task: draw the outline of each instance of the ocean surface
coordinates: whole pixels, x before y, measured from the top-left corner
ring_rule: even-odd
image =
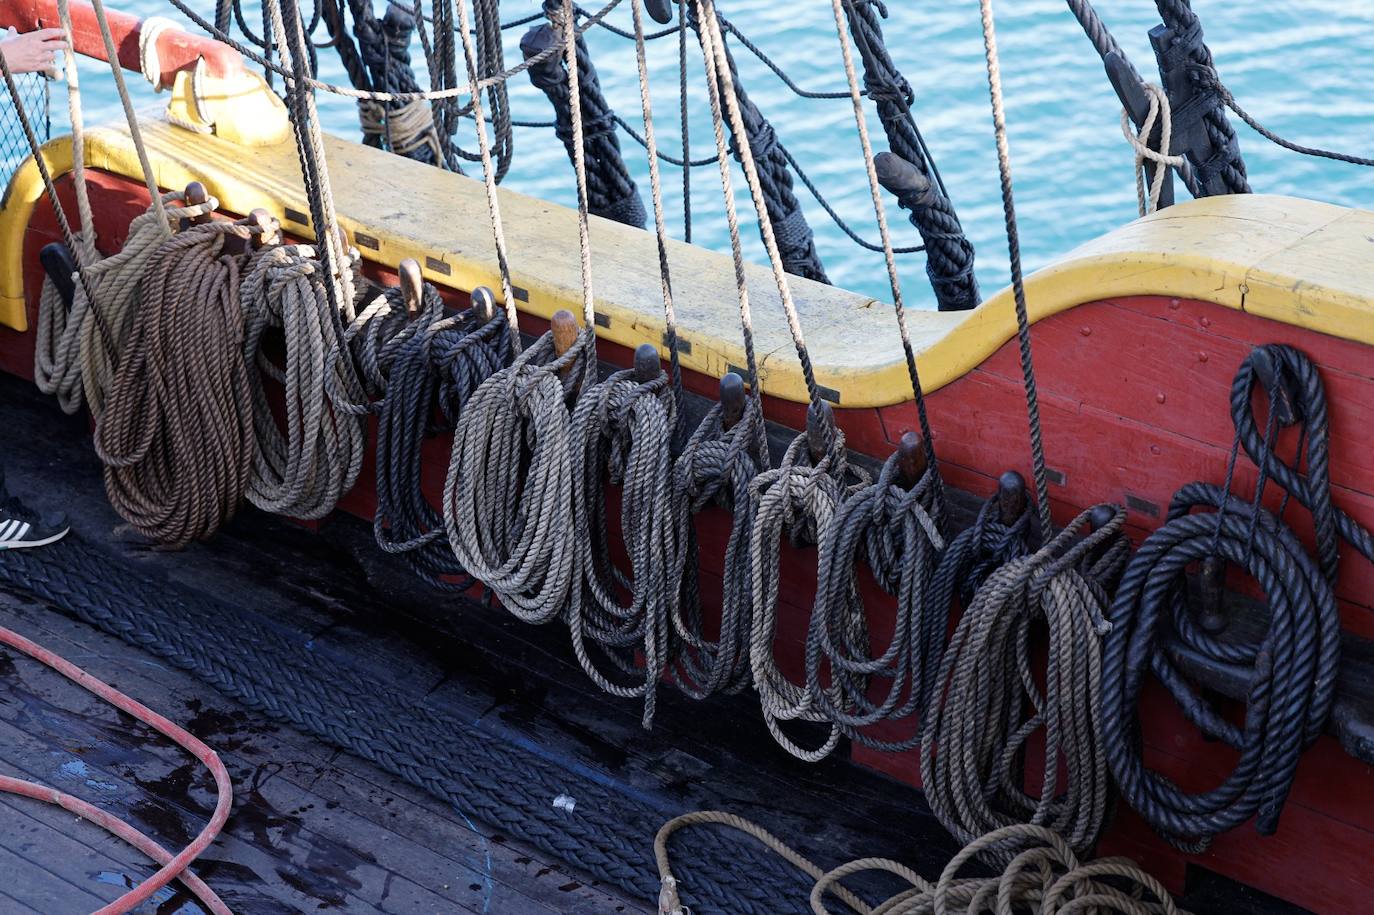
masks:
[[[1022,252],[1028,270],[1137,216],[1131,152],[1120,133],[1120,108],[1095,53],[1060,0],[1003,0],[996,8]],[[1369,156],[1374,142],[1374,0],[1272,0],[1263,4],[1194,0],[1220,73],[1240,103],[1270,128],[1298,142]],[[888,0],[885,34],[892,57],[915,89],[917,119],[977,254],[977,275],[986,296],[1007,284],[1007,255],[977,2]],[[877,232],[850,102],[800,98],[748,51],[735,45],[741,80],[786,145],[840,215],[862,236],[877,241]],[[718,9],[806,90],[841,91],[847,89],[830,4],[824,0],[719,0]],[[1374,209],[1374,171],[1287,152],[1237,124],[1254,190]],[[562,146],[548,129],[518,128],[508,187],[570,205],[576,199],[571,169]],[[801,186],[797,187],[832,282],[885,299],[889,296],[881,256],[852,243]],[[633,42],[596,28],[588,35],[604,89],[611,105],[633,125],[642,126]],[[679,153],[677,38],[672,36],[650,43],[651,84],[660,149]],[[1141,72],[1158,79],[1146,34],[1159,18],[1150,0],[1100,0],[1098,10]],[[719,180],[714,164],[694,170],[691,191],[692,241],[728,251]],[[699,47],[692,41],[689,86],[691,154],[698,158],[714,153]],[[90,122],[121,117],[104,64],[82,62],[84,105]],[[547,100],[521,74],[510,85],[514,118],[541,122],[552,117]],[[934,307],[921,254],[900,257],[904,292],[912,307]],[[327,130],[346,136],[358,136],[356,109],[347,98],[320,97]],[[684,236],[682,171],[668,166],[663,173],[670,232]],[[111,0],[110,6],[139,14],[180,17],[164,0]],[[648,207],[647,166],[642,148],[622,137],[622,146]],[[896,244],[915,244],[919,237],[888,199]],[[500,5],[503,21],[539,10],[538,0],[508,0]],[[320,50],[322,79],[347,83],[332,49]],[[518,62],[522,26],[505,31],[506,65]],[[764,261],[755,226],[743,230],[749,258]],[[65,93],[56,85],[52,95],[55,131],[65,110]],[[606,21],[630,29],[629,3],[623,3]],[[739,211],[752,214],[742,176],[736,176]],[[877,149],[886,147],[871,107],[870,127]],[[147,85],[136,79],[143,105],[154,103]],[[461,145],[476,150],[470,121]],[[208,16],[214,0],[192,0]],[[420,83],[428,85],[417,46]]]

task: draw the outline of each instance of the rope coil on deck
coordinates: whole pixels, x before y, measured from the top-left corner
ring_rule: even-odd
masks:
[[[1117,506],[1101,506],[1102,525],[1080,538],[1094,511],[1084,512],[1035,554],[1006,563],[988,577],[961,618],[945,652],[936,687],[923,718],[920,778],[933,812],[954,836],[965,843],[988,831],[1020,822],[1051,827],[1079,852],[1093,847],[1105,823],[1109,774],[1102,750],[1100,703],[1104,665],[1100,641],[1105,629],[1106,591],[1125,562],[1128,550],[1120,532],[1126,513]],[[1047,670],[1043,692],[1032,671],[1031,634],[1043,624],[1048,634]],[[1043,729],[1044,752],[1031,751],[1030,737]],[[1023,790],[1026,778],[1041,779],[1037,796]]]

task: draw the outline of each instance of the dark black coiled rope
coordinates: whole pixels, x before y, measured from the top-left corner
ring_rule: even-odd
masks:
[[[926,593],[939,552],[944,548],[936,469],[930,467],[914,485],[903,485],[900,451],[887,459],[874,485],[857,490],[841,503],[819,543],[818,588],[808,633],[806,653],[807,687],[813,702],[848,737],[870,748],[893,752],[908,750],[920,742],[920,729],[913,722],[909,736],[891,741],[864,731],[882,722],[911,719],[926,702],[937,672],[939,649],[944,644],[944,616],[937,634],[929,619]],[[893,634],[882,653],[873,652],[866,607],[859,593],[858,560],[862,554],[880,588],[897,599]],[[875,686],[883,693],[880,702],[872,698]]]
[[[646,224],[646,210],[622,157],[613,111],[604,97],[586,42],[579,37],[576,46],[580,95],[583,115],[583,140],[586,168],[589,211],[595,215],[640,228]],[[555,132],[572,158],[573,152],[570,87],[562,56],[553,54],[528,70],[531,82],[547,96],[555,111]],[[520,47],[527,60],[558,42],[558,34],[550,24],[533,27],[522,39]]]
[[[980,300],[974,272],[974,249],[965,234],[911,113],[914,96],[911,86],[893,62],[884,41],[880,19],[886,17],[886,8],[877,0],[846,0],[843,7],[863,65],[863,82],[867,95],[875,104],[892,152],[885,154],[905,160],[924,180],[925,189],[917,194],[890,187],[922,237],[927,256],[927,272],[941,311],[972,310]]]
[[[379,545],[388,552],[399,553],[418,576],[438,588],[465,591],[474,583],[453,555],[446,538],[442,515],[427,501],[422,488],[422,445],[435,432],[436,405],[449,428],[455,424],[469,396],[482,381],[511,362],[511,350],[504,312],[489,308],[490,293],[483,289],[473,291],[474,307],[459,315],[445,316],[441,299],[431,285],[424,284],[424,311],[413,320],[417,331],[406,338],[393,357],[387,379],[387,396],[376,405],[378,414],[376,457],[377,510],[374,519],[374,534]]]
[[[1188,851],[1206,848],[1211,838],[1256,816],[1261,834],[1275,832],[1302,751],[1320,734],[1332,707],[1340,650],[1340,623],[1333,589],[1338,565],[1338,535],[1346,537],[1364,555],[1374,560],[1374,545],[1368,532],[1331,504],[1326,398],[1316,368],[1299,350],[1274,344],[1254,350],[1238,371],[1230,397],[1238,447],[1243,446],[1261,471],[1254,503],[1246,504],[1228,493],[1236,451],[1224,487],[1192,482],[1175,494],[1167,523],[1146,540],[1126,571],[1112,609],[1113,630],[1106,640],[1103,723],[1108,757],[1123,797],[1165,838]],[[1192,795],[1143,765],[1137,703],[1147,669],[1164,683],[1189,719],[1206,734],[1240,750],[1235,768],[1219,787]],[[1263,589],[1271,611],[1268,629],[1257,643],[1212,636],[1184,600],[1188,565],[1215,557],[1242,567]],[[1188,683],[1168,650],[1175,643],[1216,661],[1250,669],[1244,724],[1240,728],[1216,712]],[[1268,478],[1272,478],[1314,514],[1319,560],[1315,562],[1281,519],[1258,505]],[[1293,467],[1280,461],[1271,448],[1277,425],[1301,421],[1298,462]],[[1270,418],[1262,435],[1251,408],[1254,385],[1262,380],[1269,396]],[[1194,508],[1212,509],[1214,513],[1190,514]]]
[[[746,139],[754,158],[768,213],[786,272],[823,283],[830,283],[815,246],[813,234],[793,190],[793,181],[786,154],[780,143],[772,126],[748,96],[739,78],[734,59],[726,46],[726,54],[740,114],[744,127],[745,138],[734,136],[732,127],[731,151],[738,162],[740,142]],[[693,4],[687,4],[690,26],[699,33],[700,24]]]

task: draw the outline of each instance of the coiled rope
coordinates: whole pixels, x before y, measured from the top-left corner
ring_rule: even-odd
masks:
[[[331,306],[313,246],[280,244],[256,255],[241,288],[245,336],[243,353],[253,400],[256,450],[246,497],[260,509],[301,519],[317,519],[328,515],[356,481],[366,451],[365,418],[330,408],[328,390],[351,401],[362,401],[364,390],[351,361],[328,359],[338,318],[330,313]],[[284,390],[284,432],[280,426],[264,387],[264,375],[281,384]],[[265,336],[270,328],[280,328],[285,348],[284,368],[278,368],[264,348]],[[326,383],[326,372],[335,376]]]
[[[1275,832],[1302,751],[1320,735],[1331,710],[1340,659],[1340,621],[1334,592],[1342,536],[1369,560],[1374,560],[1374,543],[1368,531],[1332,504],[1329,471],[1329,429],[1324,390],[1316,367],[1298,349],[1270,344],[1252,351],[1237,373],[1230,400],[1237,435],[1224,487],[1194,482],[1181,488],[1171,503],[1168,521],[1146,540],[1127,569],[1112,609],[1113,630],[1106,644],[1103,716],[1108,758],[1124,799],[1170,842],[1188,851],[1206,848],[1212,837],[1256,816],[1260,834]],[[1195,794],[1146,767],[1141,757],[1138,701],[1147,671],[1155,673],[1198,729],[1240,751],[1235,766],[1221,785]],[[1212,573],[1220,581],[1228,562],[1239,566],[1263,589],[1269,608],[1269,624],[1258,641],[1218,637],[1226,619],[1195,618],[1186,600],[1185,571],[1191,562],[1223,561]],[[1238,726],[1214,709],[1188,682],[1169,647],[1176,643],[1214,660],[1249,669],[1244,723]],[[1269,479],[1309,510],[1316,529],[1316,562],[1284,523],[1258,504]],[[1236,452],[1242,445],[1261,472],[1254,501],[1248,504],[1229,493]],[[1278,424],[1301,423],[1297,460],[1290,466],[1277,457],[1272,446]],[[1252,412],[1252,393],[1261,380],[1269,397],[1270,415],[1263,435]],[[1195,507],[1215,510],[1193,515]]]
[[[385,551],[399,554],[418,575],[435,587],[465,591],[474,583],[455,558],[445,536],[442,515],[431,505],[422,490],[423,443],[435,429],[436,408],[450,427],[460,418],[470,397],[482,381],[511,363],[505,316],[495,308],[490,291],[481,286],[472,292],[472,308],[459,315],[447,316],[435,287],[424,282],[419,288],[418,314],[410,321],[415,333],[401,337],[387,372],[385,396],[376,403],[377,421],[376,468],[377,509],[373,521],[376,540]]]
[[[946,650],[931,703],[924,712],[921,751],[921,782],[932,811],[955,837],[965,843],[989,831],[1021,822],[1050,827],[1080,854],[1093,846],[1103,827],[1107,811],[1108,775],[1101,734],[1102,659],[1100,640],[1105,630],[1106,592],[1125,563],[1128,548],[1120,532],[1126,513],[1118,506],[1103,506],[1098,529],[1080,539],[1094,511],[1085,511],[1036,554],[1011,561],[991,574],[963,614]],[[1042,623],[1048,634],[1048,649],[1044,691],[1037,684],[1031,659],[1032,634]],[[1030,737],[1043,729],[1044,751],[1033,753]],[[1038,776],[1041,782],[1037,796],[1025,793],[1023,783]],[[989,852],[1001,865],[1010,860],[995,849]]]
[[[680,453],[674,469],[674,503],[679,551],[672,576],[679,584],[669,616],[681,646],[669,675],[684,692],[695,698],[743,689],[751,682],[749,641],[752,633],[752,567],[750,533],[754,515],[753,479],[770,464],[752,325],[752,315],[728,149],[720,101],[721,87],[710,79],[707,84],[723,203],[731,246],[747,379],[728,372],[720,380],[720,399],[702,419]],[[694,516],[712,504],[731,512],[731,526],[724,557],[718,630],[714,638],[708,635],[700,594],[699,553]],[[685,30],[680,44],[681,90],[685,92]],[[661,204],[654,180],[656,224],[661,237],[666,234],[659,225]],[[647,64],[640,64],[647,113]],[[660,242],[660,257],[666,279],[666,243]],[[651,154],[651,177],[657,174],[656,156]],[[653,138],[646,117],[646,139]],[[685,3],[679,17],[688,16]],[[674,346],[674,373],[678,373]]]
[[[658,910],[665,915],[690,915],[691,910],[681,902],[683,887],[673,872],[667,843],[676,832],[700,825],[717,825],[749,835],[814,881],[808,899],[814,915],[833,915],[825,897],[833,894],[854,915],[1012,915],[1013,911],[1041,915],[1177,915],[1181,912],[1161,883],[1127,858],[1105,858],[1084,862],[1053,829],[1021,823],[993,830],[972,840],[949,861],[933,885],[901,862],[883,858],[861,858],[827,871],[801,855],[773,833],[737,815],[715,811],[699,811],[680,816],[663,825],[653,843],[661,882]],[[840,882],[867,871],[893,875],[911,886],[876,905],[870,905]],[[999,874],[961,878],[960,873],[974,858],[1005,860]],[[775,903],[780,907],[790,900],[779,897]]]
[[[252,395],[243,350],[245,335],[238,289],[247,256],[224,254],[227,239],[247,235],[245,227],[220,221],[191,227],[167,240],[150,258],[124,352],[106,400],[102,422],[95,428],[95,448],[105,467],[105,487],[112,506],[139,533],[175,549],[209,535],[233,515],[245,493],[253,464],[255,445]]]
[[[808,633],[806,657],[807,689],[813,703],[842,733],[867,746],[890,751],[909,749],[920,737],[914,725],[910,737],[891,740],[869,734],[863,729],[884,721],[908,718],[925,704],[945,630],[941,619],[938,629],[926,620],[926,591],[932,568],[945,543],[940,530],[944,516],[943,485],[934,462],[934,450],[922,387],[906,323],[903,299],[851,50],[840,0],[832,0],[832,10],[893,296],[894,307],[924,440],[909,431],[894,454],[889,457],[873,485],[851,492],[821,536],[818,553],[817,591]],[[868,610],[860,593],[858,567],[861,552],[880,588],[897,599],[892,636],[882,651],[873,651]]]
[[[596,364],[593,297],[580,95],[573,37],[575,27],[569,1],[565,3],[562,20],[566,70],[570,86],[574,170],[577,176],[583,312],[580,331],[569,314],[556,315],[553,328],[521,354],[517,313],[510,280],[493,171],[480,98],[472,100],[513,350],[519,354],[513,364],[479,385],[457,425],[444,494],[445,529],[460,564],[488,587],[519,619],[535,623],[549,622],[566,608],[571,588],[577,586],[579,546],[569,534],[575,527],[573,478],[574,444],[567,401],[595,381]],[[459,4],[459,26],[471,82],[476,83],[474,55],[464,8]]]

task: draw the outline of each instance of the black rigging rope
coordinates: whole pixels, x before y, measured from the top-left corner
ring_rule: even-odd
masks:
[[[1112,609],[1113,630],[1105,644],[1104,727],[1107,753],[1124,798],[1169,841],[1188,851],[1205,848],[1212,837],[1258,815],[1257,827],[1263,835],[1275,831],[1302,751],[1321,733],[1331,709],[1340,652],[1340,621],[1334,593],[1341,537],[1374,562],[1374,537],[1332,503],[1329,470],[1329,427],[1324,390],[1316,366],[1298,350],[1281,344],[1254,349],[1239,369],[1232,387],[1231,410],[1237,433],[1224,487],[1190,482],[1174,496],[1167,523],[1147,539],[1127,569]],[[1206,734],[1240,751],[1234,769],[1220,786],[1194,794],[1144,766],[1137,701],[1149,670],[1169,689],[1187,717]],[[1243,568],[1263,589],[1269,608],[1268,628],[1257,642],[1226,636],[1205,613],[1196,619],[1187,602],[1185,574],[1191,563],[1222,560],[1219,581],[1228,562]],[[1176,662],[1175,644],[1215,661],[1249,670],[1244,723],[1238,726],[1211,706],[1188,682]],[[1316,562],[1280,518],[1259,505],[1269,478],[1287,492],[1313,514],[1318,558]],[[1229,492],[1236,454],[1242,446],[1261,471],[1253,502],[1245,503]],[[1273,450],[1278,426],[1300,423],[1298,453],[1292,466],[1281,460]],[[1255,385],[1262,384],[1269,400],[1269,416],[1262,434],[1251,407]],[[1195,507],[1213,510],[1193,515]]]

